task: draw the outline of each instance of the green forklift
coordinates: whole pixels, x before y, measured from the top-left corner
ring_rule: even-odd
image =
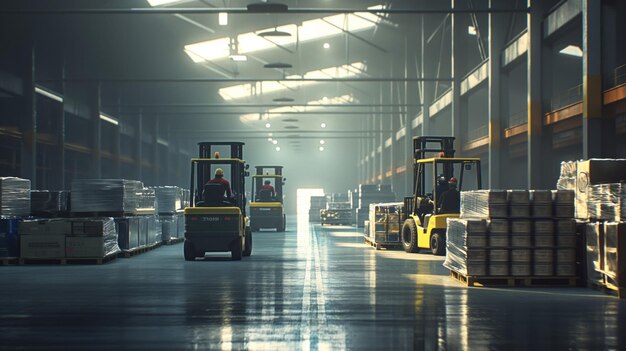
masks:
[[[272,228],[279,232],[284,232],[286,228],[286,217],[284,209],[283,196],[283,187],[287,178],[283,178],[283,166],[256,166],[256,174],[252,176],[252,191],[253,201],[250,202],[250,226],[252,231],[258,231],[265,228]]]
[[[206,252],[225,252],[230,251],[233,260],[241,260],[243,256],[250,256],[252,251],[252,234],[246,214],[245,179],[249,167],[243,159],[243,142],[200,142],[199,147],[199,158],[191,159],[191,183],[190,187],[191,197],[190,206],[184,209],[185,221],[185,227],[184,256],[186,261],[193,261],[197,258],[203,258]],[[208,183],[219,168],[226,179],[230,179],[231,191],[231,197],[225,196],[228,192],[225,185],[218,183]],[[230,156],[226,158],[221,158],[218,149],[230,149]]]

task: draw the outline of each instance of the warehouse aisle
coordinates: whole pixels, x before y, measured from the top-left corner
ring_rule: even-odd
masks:
[[[373,250],[363,245],[361,235],[352,227],[318,227],[303,221],[286,233],[264,232],[255,234],[253,256],[240,262],[231,262],[226,255],[212,255],[203,262],[184,262],[181,245],[166,247],[129,259],[119,259],[103,266],[0,266],[0,284],[3,288],[0,309],[0,349],[34,348],[95,350],[100,349],[268,349],[336,350],[341,349],[475,349],[479,348],[514,349],[618,349],[626,347],[626,303],[586,289],[548,289],[540,290],[463,288],[448,278],[440,257],[423,254]]]

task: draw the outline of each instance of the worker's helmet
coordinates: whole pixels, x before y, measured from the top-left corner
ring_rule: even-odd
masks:
[[[220,155],[219,151],[216,151],[214,154],[214,158],[219,159],[220,157]]]
[[[270,181],[269,180],[265,180],[264,183],[265,185],[269,185],[270,183]]]
[[[450,177],[449,184],[454,185],[456,186],[458,182],[456,178],[452,177],[451,179]]]
[[[439,154],[440,159],[441,158],[444,158],[445,156],[445,152],[441,151]]]
[[[224,176],[224,172],[223,169],[219,168],[218,167],[215,171],[215,176]]]
[[[440,174],[438,180],[439,184],[446,184],[447,182],[447,181],[446,177],[442,174]]]

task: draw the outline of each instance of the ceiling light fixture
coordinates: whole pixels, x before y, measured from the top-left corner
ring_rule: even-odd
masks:
[[[322,145],[326,144],[325,143],[325,140],[322,139],[322,141],[321,139],[319,143]]]
[[[326,123],[321,123],[320,127],[321,125],[321,128],[326,128],[327,124],[326,126]]]
[[[566,55],[577,57],[581,57],[583,56],[583,52],[579,46],[572,45],[568,45],[568,46],[560,50],[559,53]]]
[[[276,29],[274,30],[257,33],[258,36],[266,38],[269,37],[289,37],[292,35],[289,33],[284,31],[280,31]]]
[[[323,146],[320,146],[319,149],[319,151],[323,152],[325,149]]]
[[[278,145],[275,149],[276,151],[280,151],[281,149]]]
[[[272,139],[272,143],[275,145],[278,144],[278,140],[274,139],[273,141]]]
[[[228,13],[224,12],[220,12],[219,14],[218,12],[218,22],[220,26],[227,26],[228,24]]]
[[[270,123],[266,123],[265,126],[266,128],[270,128],[271,126],[271,124]]]
[[[64,101],[62,96],[42,88],[41,88],[37,86],[36,85],[34,89],[36,93],[49,98],[58,102],[62,102]]]
[[[273,102],[291,102],[296,101],[292,98],[284,97],[281,97],[273,99]]]
[[[247,56],[245,55],[233,54],[235,55],[231,55],[230,58],[232,61],[239,62],[243,62],[247,61]]]
[[[264,65],[264,68],[277,69],[283,69],[290,68],[294,67],[292,65],[287,63],[276,62],[274,63],[269,63]]]
[[[269,142],[272,142],[273,139],[270,137],[267,139]]]
[[[472,26],[468,26],[468,34],[474,36],[478,35],[477,34],[477,32],[476,27]]]
[[[116,119],[101,113],[99,116],[101,120],[103,120],[114,125],[119,125],[119,121]]]
[[[323,46],[324,49],[329,49],[330,48],[330,44],[328,43],[324,43]]]

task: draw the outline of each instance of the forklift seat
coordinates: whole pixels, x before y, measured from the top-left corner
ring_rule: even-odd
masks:
[[[257,196],[256,201],[263,202],[271,202],[272,200],[271,191],[267,189],[261,189],[257,192]]]
[[[223,184],[215,183],[209,183],[204,185],[203,194],[203,206],[220,206],[225,205],[225,197],[224,197],[226,190],[225,186]]]

